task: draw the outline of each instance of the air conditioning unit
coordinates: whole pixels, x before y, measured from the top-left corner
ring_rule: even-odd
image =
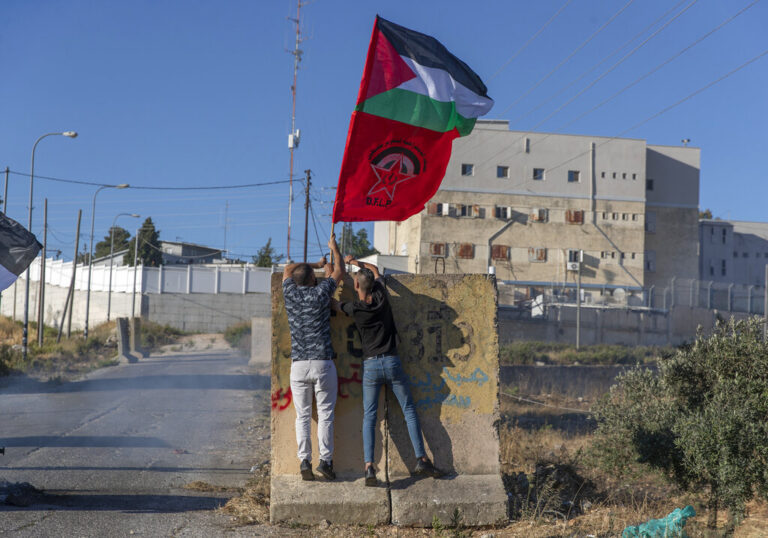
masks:
[[[566,265],[566,269],[569,271],[578,271],[579,269],[579,262],[567,262]]]

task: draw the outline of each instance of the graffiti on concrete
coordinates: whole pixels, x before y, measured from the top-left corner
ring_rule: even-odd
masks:
[[[338,369],[338,398],[361,397],[362,395],[361,391],[362,379],[358,376],[362,365],[358,363],[350,363],[349,367],[352,371],[351,375],[342,375],[341,370],[343,369],[342,365],[337,365]]]
[[[466,409],[471,406],[471,396],[458,394],[451,390],[446,380],[452,381],[458,388],[463,384],[476,384],[479,388],[489,381],[489,377],[482,369],[478,368],[469,376],[458,374],[452,375],[448,368],[443,368],[442,376],[434,381],[431,373],[426,373],[423,379],[410,378],[410,384],[416,393],[415,404],[418,408],[428,408],[438,405],[446,405]]]
[[[271,396],[271,406],[273,410],[277,410],[281,411],[286,409],[290,405],[292,401],[292,393],[290,387],[289,387],[283,392],[284,389],[280,388],[273,392]],[[285,404],[280,402],[285,399]]]

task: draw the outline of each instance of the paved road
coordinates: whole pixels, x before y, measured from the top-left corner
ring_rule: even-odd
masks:
[[[240,534],[247,530],[230,528],[232,518],[215,509],[225,503],[236,491],[205,493],[182,487],[196,480],[223,487],[242,487],[249,478],[251,467],[269,458],[269,379],[249,369],[245,357],[220,353],[152,357],[137,363],[101,369],[78,381],[57,384],[30,382],[8,384],[8,379],[0,380],[0,446],[6,446],[6,456],[0,456],[0,481],[28,482],[46,494],[29,508],[0,505],[0,534],[25,536],[212,536]]]

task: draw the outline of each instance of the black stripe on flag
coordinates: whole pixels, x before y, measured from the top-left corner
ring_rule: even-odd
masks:
[[[448,51],[439,41],[432,37],[406,28],[386,20],[377,15],[377,26],[398,53],[411,59],[423,66],[442,69],[448,72],[452,78],[480,96],[487,97],[487,88],[480,78],[468,65]]]
[[[0,264],[10,272],[18,276],[27,268],[41,250],[42,246],[33,234],[17,222],[3,214],[0,214]]]

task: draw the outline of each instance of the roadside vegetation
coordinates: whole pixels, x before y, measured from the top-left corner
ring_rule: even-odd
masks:
[[[246,321],[229,327],[225,330],[224,335],[225,340],[229,343],[232,348],[237,350],[245,356],[250,356],[251,346],[251,321]]]
[[[70,338],[63,337],[59,343],[56,342],[58,330],[52,327],[44,326],[44,342],[42,346],[37,345],[37,324],[31,321],[29,325],[28,350],[27,359],[23,360],[21,347],[23,328],[22,322],[13,320],[7,317],[0,317],[0,376],[22,374],[53,379],[67,378],[99,368],[116,364],[117,346],[115,321],[100,324],[92,328],[87,340],[83,339],[82,331],[73,331]],[[174,343],[183,333],[174,329],[149,322],[142,322],[142,342],[145,347],[151,350],[161,346]]]
[[[527,341],[520,341],[501,346],[500,351],[501,364],[518,364],[522,365],[542,363],[549,365],[633,365],[655,363],[660,359],[672,356],[676,348],[668,347],[644,346],[631,347],[620,345],[594,345],[582,346],[577,350],[573,344]]]

